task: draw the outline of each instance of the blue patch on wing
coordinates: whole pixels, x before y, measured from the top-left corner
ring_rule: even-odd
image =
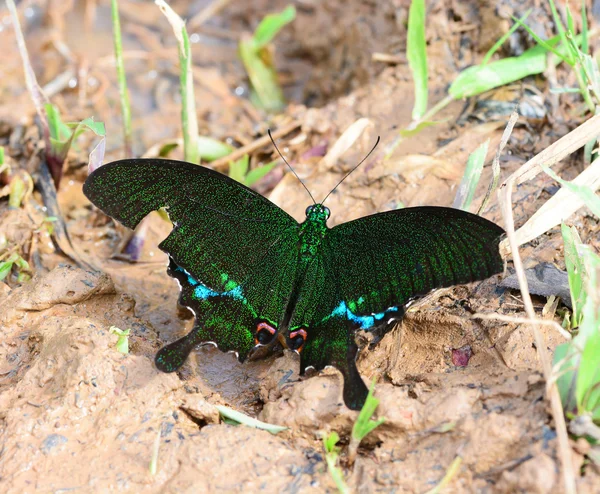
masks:
[[[361,316],[356,314],[349,309],[345,301],[341,301],[338,305],[325,320],[329,319],[332,317],[344,317],[358,325],[359,325],[360,329],[368,330],[374,327],[376,322],[384,319],[387,313],[398,311],[398,307],[390,307],[385,311],[365,316]]]
[[[246,302],[241,286],[237,286],[229,290],[221,292],[214,291],[201,283],[191,276],[187,271],[180,267],[175,269],[186,274],[188,282],[194,289],[194,297],[200,300],[205,300],[212,297],[221,296],[228,296],[240,301]]]

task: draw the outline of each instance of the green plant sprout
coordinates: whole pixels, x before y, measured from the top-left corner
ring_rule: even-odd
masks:
[[[270,44],[273,39],[284,26],[295,19],[296,11],[294,7],[290,5],[280,13],[266,15],[260,23],[251,37],[247,35],[242,38],[238,46],[239,55],[248,75],[252,90],[251,99],[255,105],[269,112],[275,112],[284,108],[285,102],[276,71],[273,65],[272,55]]]
[[[58,217],[54,216],[49,216],[45,218],[44,219],[42,223],[42,229],[43,227],[47,231],[48,235],[52,235],[54,232],[54,223],[58,221]],[[40,231],[40,229],[39,229],[35,231]]]
[[[0,189],[0,198],[8,196],[8,209],[16,209],[20,208],[24,201],[33,193],[34,185],[31,175],[26,170],[19,170],[15,173],[11,173],[11,166],[7,163],[0,163],[0,175],[6,173],[9,181],[9,183]]]
[[[379,404],[380,400],[374,397],[375,379],[373,379],[367,396],[364,404],[353,426],[348,447],[348,455],[347,457],[349,465],[353,465],[357,455],[359,445],[363,439],[376,428],[385,422],[385,418],[382,417],[377,419],[372,418]],[[325,451],[325,457],[329,473],[337,487],[339,492],[344,494],[350,492],[345,482],[342,470],[337,466],[340,449],[337,445],[340,439],[338,433],[334,431],[323,438],[323,442]]]
[[[197,140],[199,156],[202,161],[211,162],[229,155],[234,149],[232,146],[216,139],[209,137],[200,135]],[[158,149],[158,156],[162,158],[167,158],[171,152],[181,145],[182,141],[181,139],[177,139],[165,143]]]
[[[436,124],[432,119],[435,115],[453,101],[478,95],[490,90],[545,71],[548,63],[557,64],[565,60],[573,49],[569,44],[587,46],[588,38],[587,28],[578,36],[572,36],[571,42],[567,38],[567,34],[561,35],[562,23],[558,29],[559,34],[548,40],[543,40],[532,34],[538,45],[515,57],[510,57],[490,62],[492,56],[508,38],[513,33],[507,33],[486,53],[481,64],[471,66],[461,72],[448,88],[448,95],[428,110],[423,112],[423,104],[427,102],[427,67],[427,62],[423,58],[423,49],[426,45],[424,23],[425,7],[422,0],[412,0],[409,15],[407,39],[407,57],[415,85],[415,105],[413,111],[413,120],[405,131],[400,131],[398,136],[386,149],[385,160],[389,159],[402,140],[408,136],[415,135],[412,131]],[[531,31],[524,22],[530,13],[528,10],[520,19],[513,18],[517,24],[510,29],[514,32],[517,26],[521,26]],[[549,51],[553,53],[553,57],[547,57]]]
[[[57,109],[51,104],[37,81],[28,53],[14,0],[7,0],[6,3],[13,21],[19,52],[22,62],[26,85],[39,117],[43,131],[43,136],[46,143],[45,156],[49,170],[55,185],[57,189],[62,175],[63,164],[73,139],[77,131],[72,134],[65,129]],[[90,164],[101,161],[104,154],[104,137],[90,155]],[[94,124],[101,125],[99,122]]]
[[[232,152],[234,148],[228,144],[213,138],[205,136],[198,136],[198,147],[201,159],[210,162],[228,155]]]
[[[457,474],[462,463],[462,457],[457,455],[447,470],[446,473],[440,482],[432,489],[426,492],[426,494],[439,494],[443,492],[445,488],[452,480]]]
[[[329,435],[323,438],[323,442],[325,451],[325,457],[329,473],[333,480],[338,490],[342,494],[349,494],[349,489],[345,482],[342,470],[337,465],[340,448],[337,445],[340,436],[333,430]]]
[[[277,165],[276,161],[260,166],[252,170],[249,170],[249,155],[246,154],[238,160],[231,163],[229,167],[229,176],[240,183],[249,187],[250,187],[259,181]]]
[[[118,83],[119,87],[120,100],[123,123],[124,139],[125,157],[129,158],[133,156],[132,145],[132,134],[131,111],[124,64],[123,55],[120,21],[117,0],[111,0],[111,15],[113,27],[113,33],[115,57]]]
[[[584,281],[586,274],[583,258],[578,251],[583,245],[575,227],[570,228],[562,223],[561,228],[563,238],[564,248],[565,263],[567,270],[572,306],[572,315],[566,327],[572,329],[576,328],[580,325],[581,321],[587,293],[584,289]]]
[[[11,272],[14,266],[17,271],[17,282],[21,283],[30,279],[31,277],[31,269],[27,261],[21,257],[21,255],[16,252],[12,252],[6,260],[0,262],[0,281],[4,280]]]
[[[158,428],[157,434],[153,443],[151,460],[149,466],[149,471],[152,476],[156,475],[158,467],[158,460],[160,445],[160,441],[162,433],[160,425]]]
[[[184,149],[184,158],[187,162],[198,164],[200,159],[198,148],[198,126],[194,92],[194,86],[191,53],[189,38],[184,22],[178,14],[163,0],[154,0],[156,4],[172,26],[173,31],[178,43],[180,70],[180,91],[182,102],[181,118],[182,122]]]
[[[415,100],[412,112],[412,117],[413,121],[421,120],[427,109],[428,95],[428,71],[426,45],[425,28],[426,9],[425,0],[412,0],[409,11],[407,38],[407,59],[413,76]]]
[[[128,338],[130,334],[131,329],[122,330],[112,325],[109,329],[109,333],[117,335],[118,337],[116,344],[116,350],[125,355],[129,353],[129,349]]]
[[[380,402],[374,395],[375,383],[375,379],[373,379],[365,402],[353,426],[350,441],[348,448],[348,459],[350,464],[353,464],[357,455],[358,448],[363,439],[376,428],[385,422],[384,416],[375,420],[372,418]]]
[[[600,257],[587,246],[581,244],[575,231],[563,225],[563,237],[565,241],[565,257],[571,259],[567,264],[574,311],[579,309],[581,316],[576,318],[580,321],[575,337],[569,342],[558,346],[555,351],[554,360],[554,373],[558,376],[557,383],[565,413],[571,419],[582,416],[589,416],[596,424],[600,424]]]
[[[266,430],[272,434],[276,434],[288,429],[287,427],[266,423],[228,407],[220,405],[216,405],[216,407],[222,417],[235,423],[258,429]]]
[[[467,211],[470,209],[478,183],[480,179],[483,167],[488,150],[490,140],[488,139],[469,155],[466,168],[454,200],[453,207]]]
[[[542,40],[530,27],[520,20],[512,18],[528,32],[537,43],[553,53],[561,61],[565,62],[573,68],[579,87],[577,91],[581,94],[589,111],[595,112],[595,105],[591,98],[590,91],[588,84],[591,80],[589,76],[586,72],[587,68],[583,62],[584,56],[587,56],[589,61],[596,62],[587,54],[589,47],[589,35],[587,19],[587,15],[584,2],[582,2],[582,8],[581,12],[582,22],[582,32],[579,37],[575,37],[575,29],[572,15],[568,4],[566,5],[567,21],[567,26],[565,27],[557,10],[554,0],[548,0],[552,13],[554,24],[558,32],[562,50],[556,49],[546,41]],[[600,104],[600,100],[596,91],[597,104]],[[581,43],[581,49],[578,47]]]
[[[90,166],[91,170],[100,165],[104,154],[105,138],[106,134],[105,127],[103,122],[97,122],[91,117],[79,122],[64,123],[57,107],[47,102],[44,107],[47,118],[50,136],[49,141],[51,145],[51,149],[49,155],[54,163],[61,168],[74,141],[78,137],[87,130],[92,131],[97,136],[101,138],[99,142],[95,147],[90,154]]]
[[[9,209],[16,209],[20,208],[22,204],[32,193],[34,189],[34,185],[33,180],[30,174],[24,170],[19,170],[18,172],[12,175],[9,185],[9,198],[8,203]]]

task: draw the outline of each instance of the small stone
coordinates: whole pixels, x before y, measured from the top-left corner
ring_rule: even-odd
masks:
[[[457,349],[452,349],[452,361],[454,366],[461,367],[465,367],[468,365],[469,361],[473,354],[472,348],[469,344],[464,346]]]
[[[186,413],[195,419],[205,424],[218,424],[220,419],[219,413],[216,407],[207,401],[199,394],[192,394],[185,397],[181,407]]]
[[[40,449],[41,449],[43,453],[48,454],[55,448],[62,445],[67,443],[68,441],[67,437],[59,434],[51,434],[45,438],[42,444]]]

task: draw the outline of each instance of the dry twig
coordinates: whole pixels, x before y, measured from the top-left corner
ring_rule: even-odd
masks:
[[[229,163],[237,160],[246,154],[250,154],[254,151],[270,143],[271,142],[269,136],[265,134],[265,135],[243,147],[237,149],[227,156],[214,161],[209,166],[214,169],[221,169],[226,167]],[[289,124],[273,132],[272,135],[275,140],[284,136],[295,130],[301,126],[301,122],[297,121],[294,121]]]

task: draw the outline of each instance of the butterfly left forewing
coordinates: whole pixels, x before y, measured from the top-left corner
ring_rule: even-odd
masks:
[[[232,280],[239,283],[249,275],[270,246],[280,241],[282,232],[298,229],[298,223],[285,212],[256,192],[213,170],[198,165],[170,160],[154,159],[131,159],[106,164],[93,172],[84,183],[84,193],[97,207],[129,228],[134,228],[146,215],[160,208],[165,208],[173,225],[173,230],[160,246],[175,262],[213,289],[222,289]],[[279,244],[279,248],[271,251],[273,256],[290,246]]]

